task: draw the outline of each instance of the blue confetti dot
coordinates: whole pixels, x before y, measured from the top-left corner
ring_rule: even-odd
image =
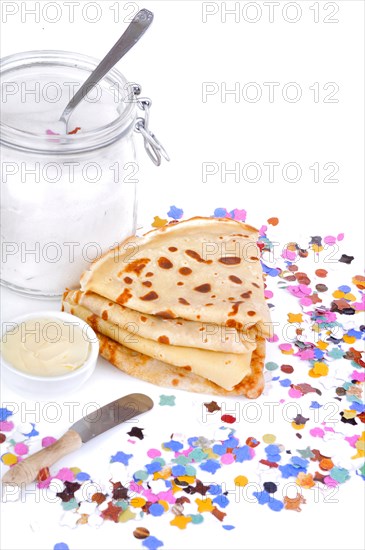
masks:
[[[282,510],[284,506],[283,502],[280,501],[276,499],[270,499],[270,501],[268,503],[269,508],[274,511],[280,511]]]
[[[284,379],[280,381],[280,385],[283,387],[289,387],[291,384],[292,383],[290,379]]]
[[[361,339],[363,335],[361,331],[357,331],[354,329],[350,329],[347,334],[351,337],[355,337],[357,339]]]
[[[280,376],[275,376],[277,377],[273,377],[272,380],[272,381],[276,381],[280,379]]]
[[[183,215],[183,210],[174,206],[170,206],[170,209],[168,213],[166,214],[171,218],[176,219],[180,219]]]
[[[257,498],[258,503],[262,505],[267,504],[270,500],[270,495],[265,491],[261,491],[263,492],[253,492],[253,496]]]
[[[199,438],[195,436],[193,437],[188,438],[188,442],[189,446],[194,447],[196,442],[198,439]],[[165,443],[164,445],[166,445]]]
[[[39,433],[35,428],[35,424],[31,422],[32,428],[31,432],[27,433],[22,433],[22,435],[23,435],[30,438],[30,437],[34,437],[38,435],[39,435]]]
[[[280,461],[282,457],[280,456],[282,455],[276,454],[274,455],[268,455],[268,459],[270,462],[274,462],[276,463]]]
[[[312,401],[310,407],[310,408],[314,409],[318,409],[322,407],[322,405],[321,405],[316,401]]]
[[[229,531],[235,529],[235,526],[231,525],[225,525],[221,526],[224,527],[222,528]]]
[[[177,441],[171,440],[171,441],[164,443],[163,442],[163,446],[171,450],[176,452],[182,449],[183,448],[183,444]]]
[[[164,511],[165,511],[163,506],[161,504],[157,503],[153,503],[149,508],[149,511],[152,516],[159,516],[163,515]]]
[[[236,462],[242,462],[247,460],[251,460],[252,456],[251,453],[251,449],[247,444],[242,447],[235,448],[233,452],[236,458]]]
[[[171,471],[172,471],[173,476],[176,477],[185,475],[186,471],[185,467],[182,465],[177,465],[173,466]]]
[[[212,495],[218,495],[222,493],[222,489],[221,485],[215,484],[217,483],[212,483],[210,486],[208,491],[207,492]]]
[[[154,536],[150,536],[143,540],[142,545],[149,549],[150,550],[156,550],[160,547],[164,545],[164,543],[155,537]]]
[[[69,546],[65,543],[61,542],[60,543],[56,543],[54,546],[54,550],[69,550]]]
[[[221,494],[222,495],[219,495],[213,499],[213,503],[216,504],[222,508],[224,508],[229,504],[229,500],[225,495]]]
[[[318,348],[314,348],[314,355],[316,359],[322,359],[324,356],[324,351],[323,351]]]
[[[12,411],[6,408],[0,408],[0,421],[6,421],[9,416],[12,416]]]
[[[87,473],[83,472],[79,472],[76,476],[76,479],[79,481],[85,481],[90,479],[90,475]]]
[[[151,462],[150,464],[146,464],[145,467],[148,473],[151,474],[161,471],[162,467],[161,463],[157,461],[155,462]]]
[[[219,455],[220,456],[221,456],[226,453],[226,447],[223,445],[219,444],[215,444],[212,449],[214,453]]]
[[[298,456],[293,456],[291,459],[292,464],[293,464],[302,468],[304,468],[309,465],[309,461],[305,459]]]
[[[200,468],[205,471],[209,472],[213,474],[219,469],[221,468],[221,467],[220,463],[215,460],[210,459],[200,464]]]
[[[267,455],[276,455],[280,453],[280,449],[279,446],[272,444],[269,445],[264,448],[266,449],[264,449]]]
[[[120,451],[111,457],[110,463],[119,462],[127,466],[130,459],[134,455],[130,454],[127,454],[121,451]]]
[[[290,464],[287,464],[283,466],[279,466],[279,471],[280,469],[283,478],[286,479],[290,477],[297,477],[298,473],[301,472],[306,472],[306,468],[296,467]]]
[[[351,292],[351,287],[350,287],[347,285],[343,285],[339,287],[339,290],[345,293],[347,293]]]
[[[361,413],[365,411],[365,405],[361,403],[355,402],[357,401],[352,401],[351,405],[351,409],[349,410],[354,410],[358,412],[359,413]]]
[[[215,208],[213,216],[216,217],[226,217],[227,211],[225,208]]]

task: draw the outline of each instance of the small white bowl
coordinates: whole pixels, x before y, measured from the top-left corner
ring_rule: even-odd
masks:
[[[78,324],[87,339],[91,344],[89,354],[84,364],[80,367],[68,373],[57,376],[42,376],[29,374],[19,370],[1,356],[2,375],[1,377],[2,381],[15,391],[36,398],[46,399],[50,397],[64,394],[76,390],[89,379],[95,369],[96,364],[99,352],[99,341],[94,331],[86,322],[71,314],[64,312],[47,311],[47,310],[19,316],[8,322],[17,324],[34,319],[59,320]],[[3,327],[7,323],[3,323],[1,334],[1,339],[9,331],[11,327]]]

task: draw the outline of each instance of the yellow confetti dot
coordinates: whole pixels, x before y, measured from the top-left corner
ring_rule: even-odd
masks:
[[[305,424],[297,424],[294,422],[291,423],[291,424],[294,429],[298,430],[302,430],[305,426]]]
[[[302,323],[303,321],[302,314],[299,313],[299,314],[288,313],[288,322],[291,323]]]
[[[234,479],[235,486],[243,487],[247,485],[248,483],[248,479],[246,476],[240,475]]]
[[[124,523],[130,520],[135,519],[136,515],[135,513],[131,512],[131,511],[128,507],[123,513],[119,515],[118,522],[123,523]]]
[[[313,378],[318,378],[322,376],[320,375],[315,373],[313,369],[314,368],[310,369],[308,372],[308,375]]]
[[[322,251],[323,250],[323,246],[319,246],[318,244],[314,244],[313,243],[312,248],[313,251],[318,253]]]
[[[328,365],[322,362],[315,362],[313,366],[313,371],[316,375],[321,376],[325,376],[328,374],[329,370]]]
[[[357,412],[354,410],[349,410],[345,409],[343,412],[343,415],[345,419],[351,419],[356,417],[357,416]]]
[[[171,486],[173,493],[173,494],[177,492],[181,491],[181,486],[175,485],[177,484],[173,481],[175,480],[171,480],[172,488]]]
[[[365,289],[365,279],[363,276],[359,275],[358,275],[352,278],[353,285],[354,284],[360,289]]]
[[[194,477],[196,476],[188,476],[184,475],[186,476],[178,476],[178,478],[177,478],[179,481],[186,482],[189,484],[195,483],[194,482],[196,478]]]
[[[356,337],[352,336],[344,335],[343,338],[344,342],[349,343],[347,344],[352,344],[352,343],[356,342]]]
[[[215,453],[213,451],[211,448],[207,448],[202,450],[207,454],[207,458],[212,459],[214,459],[218,457],[219,456]]]
[[[264,434],[262,440],[267,444],[271,444],[275,442],[276,440],[276,436],[273,434]]]
[[[304,488],[308,489],[314,486],[315,486],[315,482],[314,482],[312,474],[305,474],[304,472],[300,472],[297,477],[296,482],[298,485]]]
[[[321,340],[319,340],[317,344],[317,348],[321,350],[326,350],[328,346],[328,343],[324,342]]]
[[[347,293],[344,295],[344,299],[351,301],[356,301],[356,297],[351,293]]]
[[[281,353],[285,355],[290,355],[294,354],[294,350],[292,349],[288,350],[281,350]]]
[[[364,431],[356,443],[355,446],[357,450],[357,454],[351,457],[352,459],[361,458],[365,456],[365,431]]]
[[[320,328],[318,324],[319,323],[313,323],[312,328],[311,326],[312,331],[318,333],[320,332]]]
[[[130,505],[134,508],[141,508],[145,505],[146,501],[144,498],[140,497],[135,497],[130,500]]]
[[[81,470],[81,469],[77,467],[72,467],[69,469],[73,472],[75,476],[82,471]]]
[[[162,505],[165,511],[168,511],[169,509],[169,504],[164,500],[159,500],[158,503]]]
[[[212,500],[209,498],[203,500],[198,498],[195,501],[198,507],[198,511],[199,513],[204,512],[210,512],[216,507],[212,504]]]
[[[167,479],[170,477],[171,473],[171,468],[164,468],[164,469],[158,472],[154,472],[153,477],[154,480],[161,479]]]
[[[337,290],[333,292],[332,295],[335,298],[342,298],[346,295],[345,294],[343,291]]]
[[[180,515],[178,516],[177,516],[172,520],[170,521],[170,525],[176,526],[181,529],[185,529],[187,524],[192,521],[192,518],[188,516]]]
[[[154,221],[151,225],[153,226],[151,227],[159,228],[164,226],[167,224],[167,220],[165,219],[161,219],[160,217],[156,216],[154,217]]]
[[[18,461],[17,456],[11,453],[6,453],[2,455],[1,459],[4,464],[9,466],[17,463]]]

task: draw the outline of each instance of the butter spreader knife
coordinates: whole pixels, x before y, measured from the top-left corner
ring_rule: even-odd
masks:
[[[51,445],[41,450],[15,465],[6,472],[2,479],[3,483],[10,483],[20,485],[30,483],[36,479],[40,470],[50,466],[63,457],[72,452],[79,449],[82,445],[95,437],[116,426],[139,415],[152,409],[154,403],[147,395],[136,393],[122,397],[108,404],[85,416],[72,425],[69,429],[61,438]]]

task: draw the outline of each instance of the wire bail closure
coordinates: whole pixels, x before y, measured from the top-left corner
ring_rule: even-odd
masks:
[[[135,125],[135,131],[141,134],[144,140],[144,147],[149,157],[156,166],[160,166],[162,158],[162,156],[165,160],[170,161],[170,157],[161,143],[153,132],[149,129],[150,109],[152,105],[152,100],[147,97],[139,97],[141,93],[141,87],[137,84],[133,84],[132,90],[134,97],[137,101],[138,108],[144,112],[144,117],[137,117]]]

